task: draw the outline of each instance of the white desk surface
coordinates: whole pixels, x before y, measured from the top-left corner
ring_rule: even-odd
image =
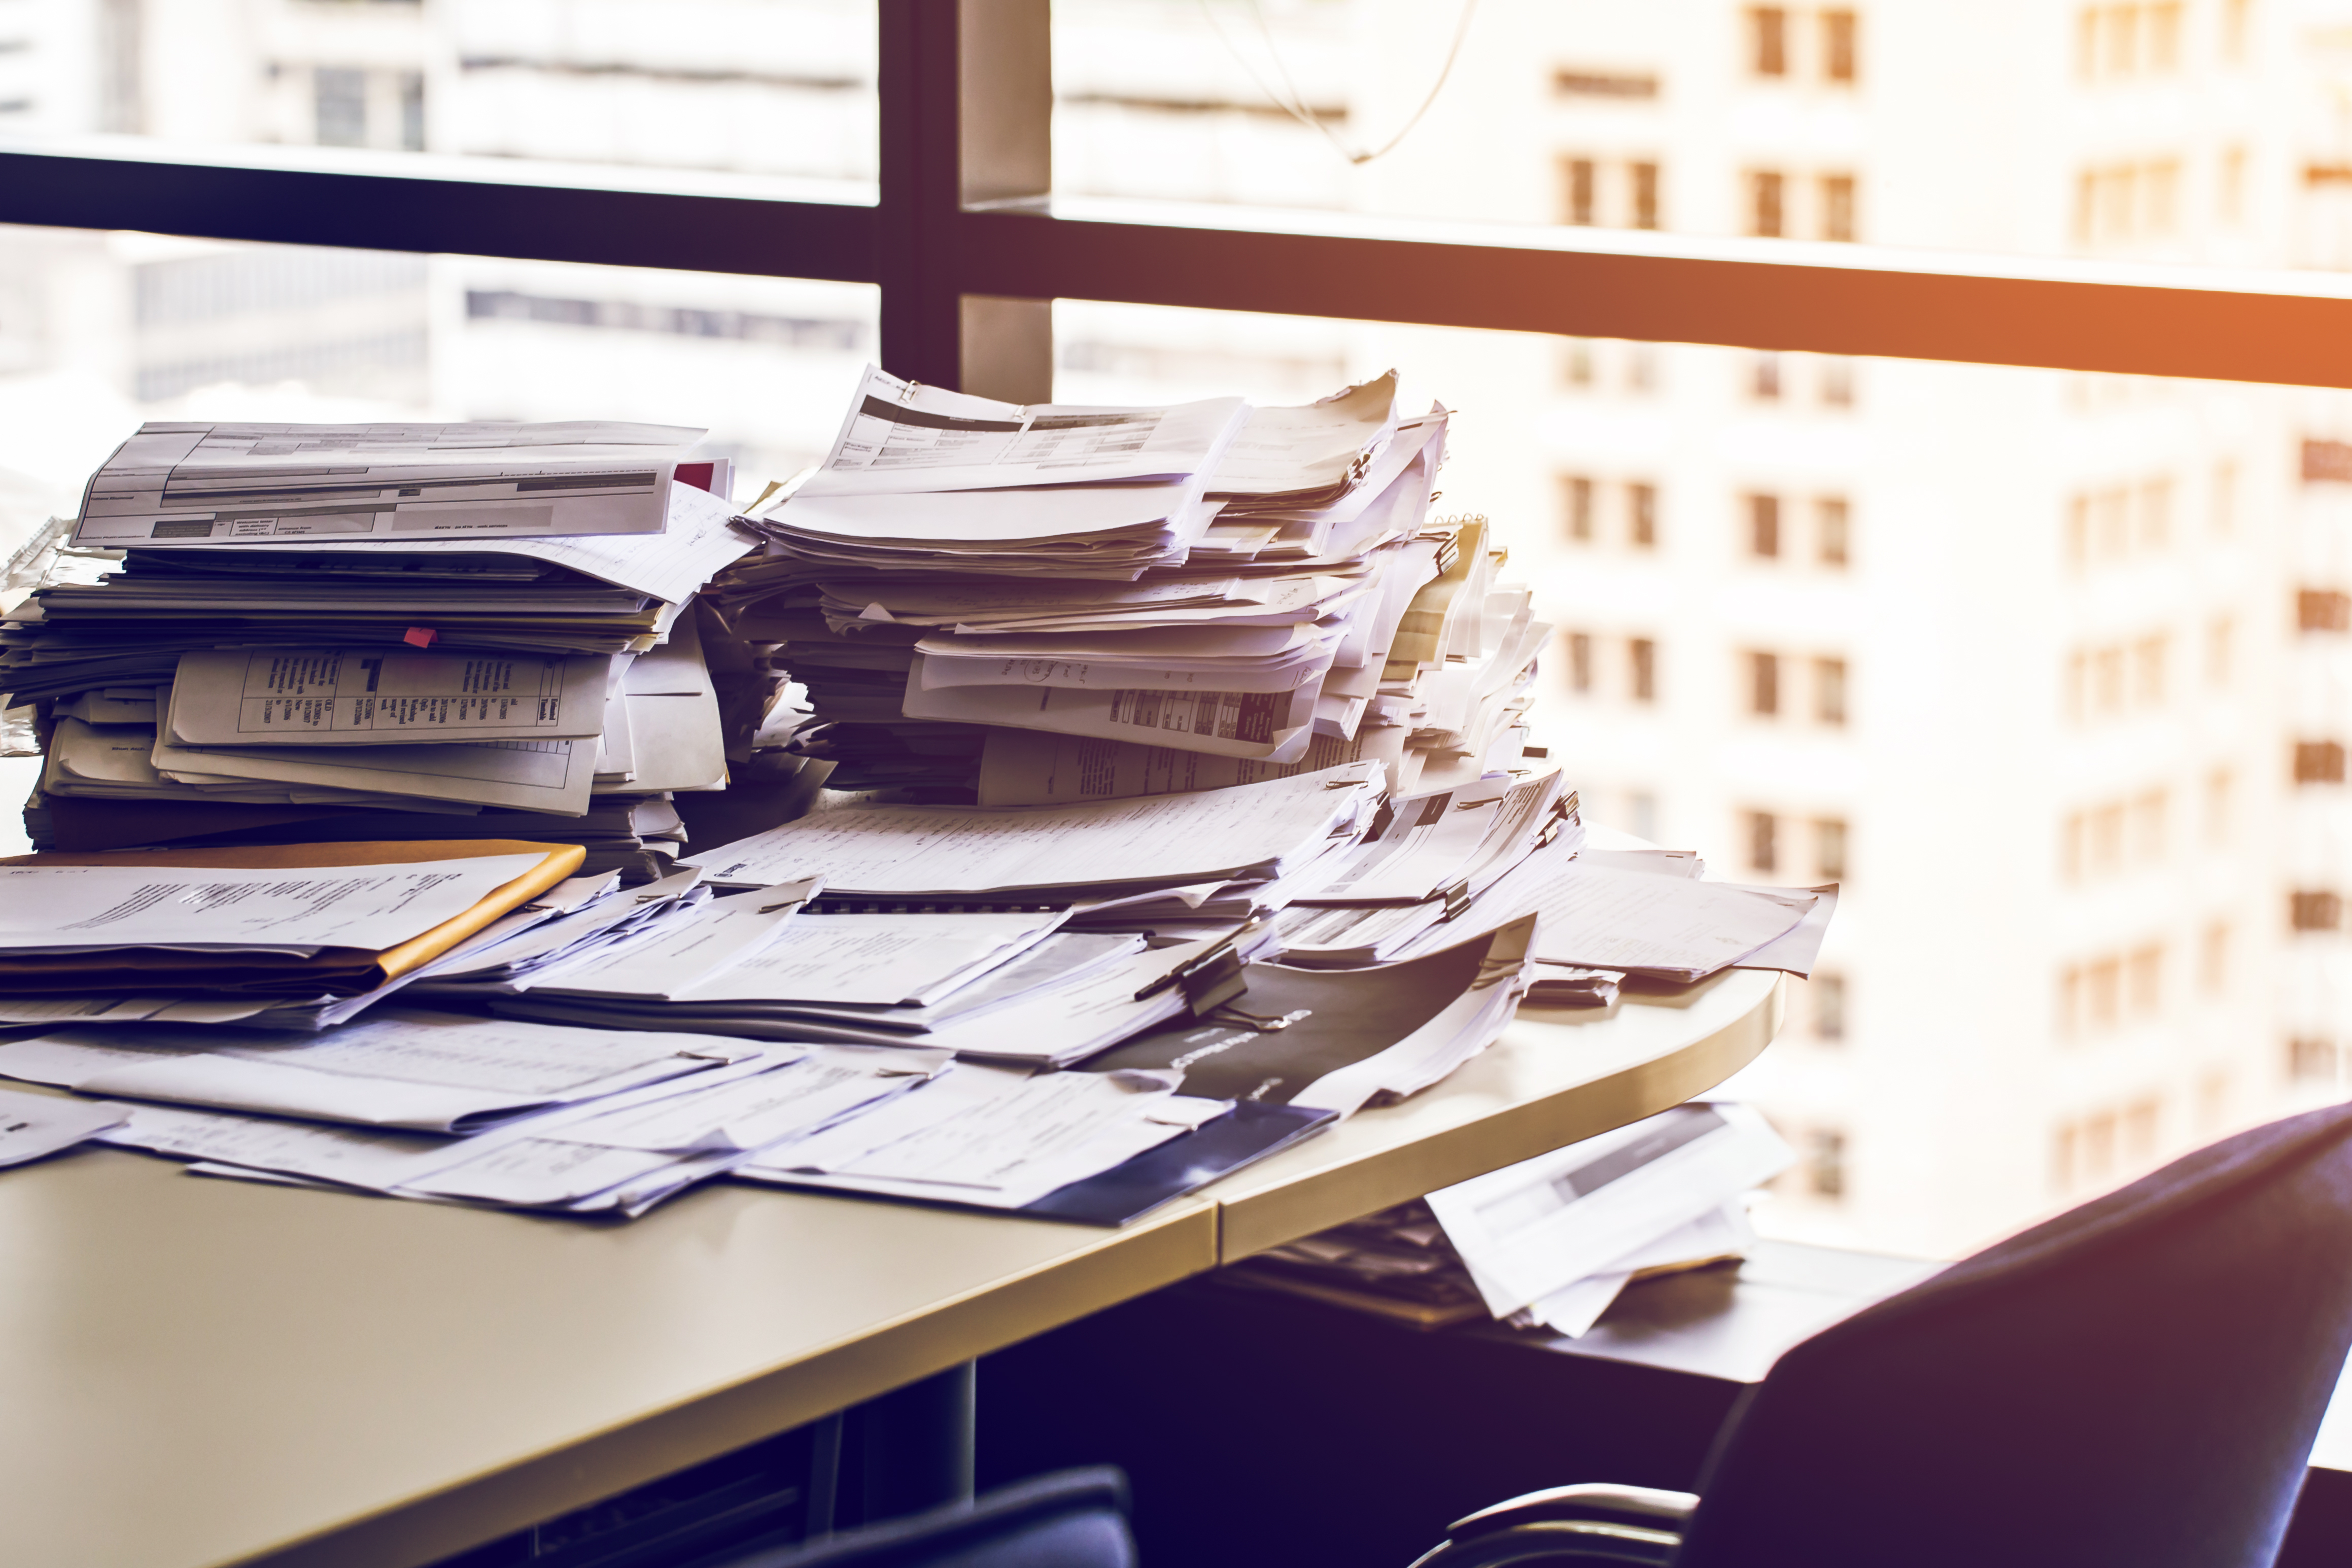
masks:
[[[105,1149],[0,1174],[0,1555],[14,1568],[200,1568],[230,1563],[411,1568],[694,1463],[1250,1252],[1661,1110],[1719,1082],[1764,1048],[1782,1013],[1779,977],[1741,972],[1672,1006],[1627,1001],[1606,1019],[1528,1012],[1488,1053],[1412,1102],[1373,1111],[1128,1227],[1106,1230],[722,1184],[687,1195],[635,1224],[614,1227],[186,1176],[170,1163]]]

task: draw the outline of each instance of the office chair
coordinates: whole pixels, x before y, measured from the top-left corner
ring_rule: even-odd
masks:
[[[1990,1248],[1799,1343],[1741,1398],[1717,1438],[1696,1494],[1602,1486],[1569,1486],[1509,1500],[1459,1521],[1412,1568],[1523,1568],[1575,1563],[1671,1564],[1671,1568],[2256,1568],[2272,1563],[2284,1535],[2315,1433],[2352,1343],[2352,1104],[2279,1121],[2196,1152],[2135,1183]]]
[[[726,1568],[1137,1568],[1136,1548],[1127,1523],[1129,1496],[1126,1477],[1114,1467],[1092,1467],[1038,1477],[996,1490],[972,1502],[955,1504],[847,1531],[811,1544],[755,1553],[729,1563]]]

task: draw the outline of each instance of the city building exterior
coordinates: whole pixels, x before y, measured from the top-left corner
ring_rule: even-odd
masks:
[[[2352,1091],[2352,996],[2342,900],[2352,893],[2344,762],[2352,650],[2352,409],[2335,392],[1064,303],[1056,305],[1058,396],[1104,402],[1232,392],[1299,402],[1391,365],[1462,414],[1439,509],[1490,514],[1557,626],[1538,720],[1594,819],[1703,855],[1724,879],[1843,889],[1822,970],[1792,992],[1784,1040],[1730,1087],[1770,1113],[1803,1155],[1759,1219],[1780,1234],[1933,1254],[1958,1252],[2235,1126]],[[1392,0],[1077,0],[1056,6],[1056,189],[1073,195],[1322,208],[1387,216],[1575,225],[1631,246],[1692,234],[2242,267],[2352,267],[2352,8],[2308,0],[1748,6],[1717,1],[1486,0],[1454,48],[1458,10]],[[823,449],[850,377],[876,351],[870,294],[846,286],[459,258],[304,251],[138,236],[6,231],[0,258],[0,508],[37,520],[134,419],[201,410],[261,417],[613,415],[706,424],[748,480],[780,477]],[[16,0],[24,47],[0,37],[0,133],[105,131],[856,182],[874,173],[871,9],[856,4],[548,0]]]

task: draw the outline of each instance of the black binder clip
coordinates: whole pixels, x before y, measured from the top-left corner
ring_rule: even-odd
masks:
[[[1443,891],[1441,894],[1444,908],[1440,919],[1444,922],[1453,921],[1469,910],[1471,903],[1468,880],[1466,875]]]
[[[1209,950],[1174,967],[1135,992],[1134,1000],[1145,1000],[1172,987],[1181,987],[1193,1017],[1202,1017],[1247,990],[1238,941],[1256,925],[1255,920],[1243,925]]]

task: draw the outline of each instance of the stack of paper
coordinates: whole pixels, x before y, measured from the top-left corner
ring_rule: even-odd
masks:
[[[836,788],[887,788],[991,805],[1049,804],[1223,788],[1366,758],[1410,775],[1435,755],[1465,783],[1517,757],[1513,704],[1545,631],[1526,618],[1524,592],[1495,599],[1483,525],[1431,526],[1426,518],[1448,416],[1398,419],[1393,373],[1304,408],[1247,409],[1234,399],[1162,409],[1025,408],[946,394],[871,371],[824,468],[753,517],[773,540],[766,559],[740,563],[718,587],[733,627],[806,685],[814,713],[793,747],[837,765]]]
[[[143,426],[93,477],[68,549],[113,557],[103,575],[52,570],[0,628],[0,685],[11,705],[39,704],[48,760],[27,821],[37,845],[79,851],[173,842],[310,842],[442,836],[519,837],[579,843],[592,866],[643,881],[658,874],[685,836],[672,792],[723,789],[781,683],[740,650],[705,647],[725,626],[692,602],[704,583],[757,544],[703,485],[725,486],[727,465],[679,463],[698,430],[615,424],[289,426],[173,424]],[[719,666],[740,665],[735,693],[722,691]]]
[[[1492,1313],[1580,1336],[1636,1273],[1738,1255],[1754,1240],[1741,1196],[1794,1164],[1793,1153],[1759,1114],[1743,1104],[1696,1103],[1428,1195],[1427,1200]]]

